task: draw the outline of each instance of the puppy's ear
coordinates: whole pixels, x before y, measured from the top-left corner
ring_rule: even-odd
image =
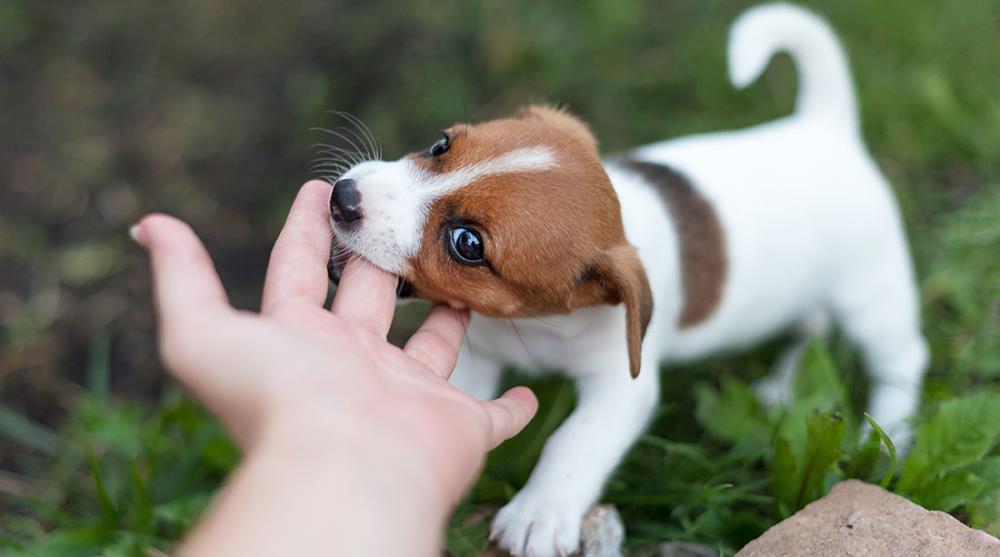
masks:
[[[643,338],[652,315],[653,298],[645,270],[633,246],[625,244],[604,251],[594,266],[593,278],[598,282],[605,296],[605,300],[610,303],[624,303],[626,311],[626,335],[630,368],[630,372],[633,378],[639,374],[641,362],[641,347]]]
[[[530,105],[521,109],[516,113],[516,117],[521,119],[536,118],[565,132],[595,154],[598,154],[598,143],[588,126],[581,120],[566,110],[552,105]]]

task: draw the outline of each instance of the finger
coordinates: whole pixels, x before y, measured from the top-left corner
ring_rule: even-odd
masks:
[[[353,257],[344,270],[333,301],[331,309],[334,314],[372,332],[380,337],[385,337],[390,327],[395,307],[396,297],[397,277],[376,267],[363,258]]]
[[[272,250],[265,283],[262,304],[262,312],[267,313],[279,304],[296,298],[312,305],[320,306],[324,303],[328,289],[327,265],[330,255],[332,232],[330,227],[328,205],[331,187],[325,182],[315,180],[307,183],[301,188],[292,205],[285,223]]]
[[[509,390],[496,400],[482,403],[486,408],[491,427],[489,440],[490,448],[494,448],[506,440],[518,434],[530,421],[537,411],[538,405],[537,399],[532,391],[525,387],[516,387]]]
[[[445,379],[449,378],[454,368],[469,319],[469,312],[452,309],[446,306],[436,305],[420,328],[413,334],[404,347],[404,352],[423,363],[437,375]]]
[[[147,249],[151,259],[156,304],[162,325],[171,324],[184,318],[191,314],[225,310],[229,308],[225,291],[208,253],[191,228],[185,223],[173,217],[160,214],[154,214],[143,218],[130,232],[138,243]]]

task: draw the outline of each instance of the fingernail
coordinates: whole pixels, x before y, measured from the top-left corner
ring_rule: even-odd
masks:
[[[130,238],[136,243],[141,246],[143,246],[143,242],[140,235],[141,229],[140,223],[135,223],[129,228],[128,233]]]

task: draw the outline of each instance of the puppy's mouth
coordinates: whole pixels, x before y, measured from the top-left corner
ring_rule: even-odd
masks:
[[[327,264],[328,276],[333,283],[338,285],[347,264],[353,257],[360,257],[338,241],[334,235],[330,256]],[[403,299],[412,297],[415,290],[413,284],[403,277],[398,277],[397,298]]]

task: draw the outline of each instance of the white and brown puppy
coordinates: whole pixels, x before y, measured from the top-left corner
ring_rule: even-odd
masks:
[[[903,437],[905,420],[916,409],[927,352],[919,327],[918,303],[903,227],[889,186],[864,148],[846,57],[828,25],[807,11],[785,4],[750,9],[733,26],[729,54],[732,81],[740,88],[754,81],[778,50],[789,51],[798,67],[801,82],[796,112],[788,118],[740,131],[701,135],[646,146],[601,163],[596,142],[584,124],[563,111],[534,105],[510,117],[475,125],[455,124],[429,149],[392,162],[370,161],[353,166],[336,181],[331,201],[334,232],[341,245],[402,278],[413,295],[473,310],[467,341],[451,381],[480,399],[494,396],[503,366],[512,364],[527,370],[558,370],[576,379],[578,407],[548,442],[528,483],[495,518],[492,536],[515,555],[567,555],[577,549],[581,517],[599,495],[608,476],[646,424],[658,400],[659,364],[691,360],[758,342],[790,328],[812,330],[829,316],[861,350],[873,383],[871,410],[878,422]],[[786,373],[769,386],[775,392],[791,378]]]

